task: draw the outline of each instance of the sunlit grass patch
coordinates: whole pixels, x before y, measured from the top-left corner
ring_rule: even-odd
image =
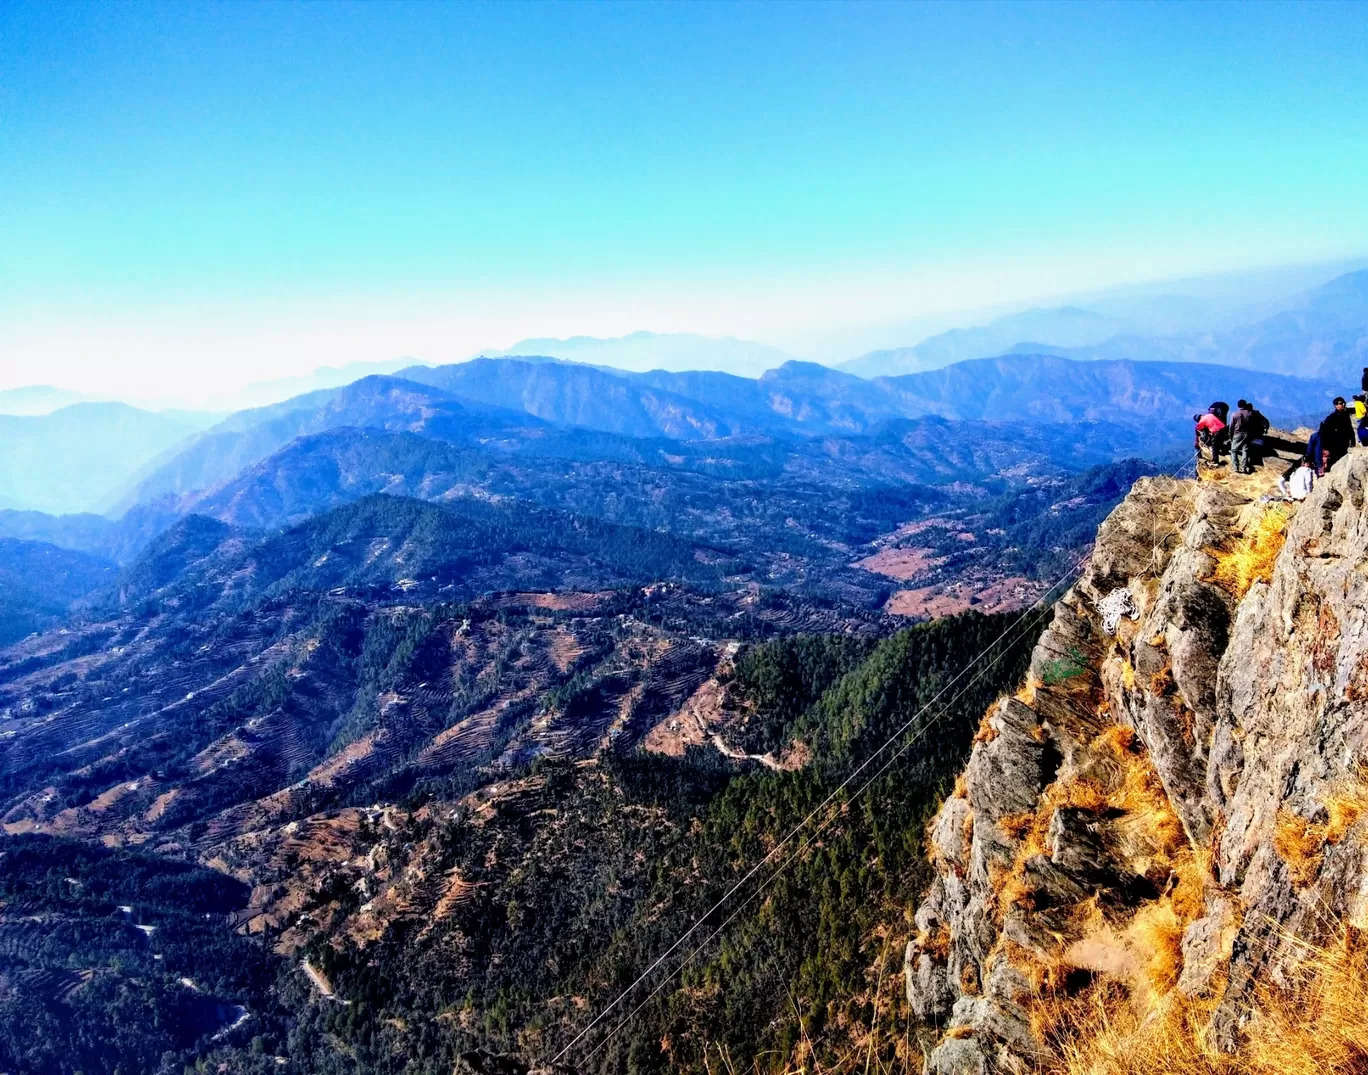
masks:
[[[1213,580],[1238,600],[1242,598],[1256,581],[1270,581],[1272,576],[1274,565],[1285,541],[1289,515],[1282,507],[1274,506],[1267,509],[1259,519],[1252,532],[1215,553],[1216,565]]]

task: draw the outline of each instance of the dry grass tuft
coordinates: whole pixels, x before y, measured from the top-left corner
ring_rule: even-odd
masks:
[[[1036,814],[1032,810],[1021,813],[1003,816],[997,822],[998,827],[1010,840],[1019,840],[1027,833],[1036,821]]]
[[[1028,675],[1026,681],[1014,696],[1018,700],[1029,707],[1034,705],[1036,692],[1042,684],[1034,675]]]
[[[1123,687],[1128,691],[1134,691],[1136,686],[1135,671],[1129,660],[1123,659],[1121,663],[1121,676]]]
[[[1001,731],[993,725],[992,720],[996,707],[994,705],[983,717],[973,739],[973,743],[989,743],[999,737]]]
[[[1281,810],[1276,818],[1272,842],[1275,851],[1286,865],[1294,884],[1304,887],[1312,882],[1321,867],[1325,847],[1341,843],[1348,832],[1368,811],[1368,788],[1361,776],[1339,786],[1323,797],[1325,820],[1309,820],[1292,811]]]
[[[1274,564],[1284,544],[1289,517],[1281,508],[1275,506],[1269,508],[1260,518],[1252,533],[1215,553],[1217,566],[1212,577],[1214,581],[1237,599],[1243,598],[1255,581],[1271,581]]]
[[[1326,826],[1326,843],[1333,845],[1341,842],[1349,830],[1368,810],[1368,789],[1361,784],[1356,784],[1347,790],[1330,795],[1323,801],[1329,817]]]
[[[1326,825],[1306,819],[1290,811],[1280,809],[1275,823],[1272,842],[1274,850],[1287,867],[1289,875],[1294,884],[1304,887],[1312,881],[1320,868],[1327,836]]]
[[[1336,942],[1322,949],[1300,944],[1300,958],[1281,988],[1268,980],[1255,990],[1241,1048],[1230,1054],[1219,1052],[1208,1039],[1206,1029],[1218,999],[1191,1000],[1174,990],[1138,1006],[1132,996],[1114,986],[1096,987],[1065,1010],[1060,1021],[1044,1027],[1061,1058],[1050,1068],[1050,1075],[1356,1075],[1368,1069],[1368,1021],[1364,1017],[1364,984],[1368,979],[1368,950],[1356,930],[1346,928]]]
[[[942,963],[947,959],[950,951],[952,938],[949,929],[944,924],[940,924],[934,931],[919,931],[913,939],[913,944],[916,949],[925,953]]]

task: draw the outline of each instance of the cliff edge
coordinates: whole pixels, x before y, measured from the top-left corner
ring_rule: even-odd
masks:
[[[1028,683],[986,716],[965,772],[929,829],[935,880],[917,914],[905,964],[908,999],[916,1015],[939,1030],[925,1067],[938,1075],[1041,1072],[1365,1071],[1368,1036],[1361,1013],[1367,960],[1355,935],[1368,919],[1368,691],[1368,451],[1354,451],[1299,505],[1263,502],[1277,473],[1274,462],[1251,477],[1201,473],[1196,480],[1142,479],[1101,527],[1090,562],[1035,647]]]

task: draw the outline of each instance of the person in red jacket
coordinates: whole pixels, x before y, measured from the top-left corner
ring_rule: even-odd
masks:
[[[1226,434],[1226,425],[1215,413],[1209,412],[1192,416],[1196,425],[1194,447],[1200,454],[1200,450],[1204,445],[1210,449],[1212,463],[1219,465],[1221,452]]]

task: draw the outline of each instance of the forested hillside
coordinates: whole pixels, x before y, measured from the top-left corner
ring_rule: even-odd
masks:
[[[925,882],[920,826],[947,786],[986,705],[1022,672],[1029,632],[995,645],[1006,619],[970,614],[886,637],[799,636],[750,645],[717,666],[708,682],[718,698],[713,726],[743,749],[782,756],[775,766],[728,757],[706,741],[672,754],[625,735],[578,756],[528,753],[473,782],[465,769],[407,784],[360,809],[315,798],[308,818],[275,810],[233,835],[223,824],[167,830],[147,846],[185,840],[216,867],[248,883],[221,881],[207,920],[174,886],[208,884],[215,874],[167,874],[162,858],[84,851],[70,844],[11,843],[0,860],[8,980],[48,982],[45,993],[0,989],[0,1066],[65,1071],[178,1070],[194,1056],[196,1070],[339,1072],[450,1072],[462,1050],[481,1048],[546,1058],[664,950],[791,827],[832,792],[844,807],[771,885],[723,932],[666,985],[617,1035],[593,1031],[573,1058],[586,1070],[646,1072],[789,1056],[806,1031],[836,1049],[861,1040],[876,1018],[898,1005],[895,967],[902,910]],[[405,630],[366,642],[358,658],[385,682],[400,662],[431,676],[430,642]],[[908,722],[928,729],[870,767],[871,783],[836,791],[844,777]],[[594,705],[595,679],[576,675],[543,696],[543,704],[569,712]],[[947,687],[972,655],[988,648],[997,659],[986,675]],[[130,1015],[100,1053],[60,1043],[96,1040],[125,1009]],[[22,924],[34,915],[61,928],[44,941]],[[187,1029],[186,1005],[199,1005],[206,1033]],[[64,1020],[65,1029],[44,1038],[45,1020]]]

